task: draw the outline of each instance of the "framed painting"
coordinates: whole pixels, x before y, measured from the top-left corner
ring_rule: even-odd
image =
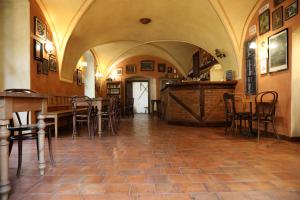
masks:
[[[286,29],[270,37],[269,38],[269,72],[273,72],[280,71],[288,69],[288,30]]]
[[[270,29],[270,10],[268,9],[266,10],[262,13],[259,15],[259,34],[261,35],[269,31]]]
[[[154,61],[150,60],[145,60],[141,61],[141,71],[154,71]]]
[[[158,72],[165,72],[166,70],[166,65],[161,63],[159,63],[158,66]]]
[[[287,20],[297,15],[298,13],[298,2],[297,0],[295,1],[291,4],[285,8],[285,20]]]
[[[284,1],[286,0],[273,0],[274,7],[278,6],[280,4]]]
[[[43,59],[42,62],[42,73],[46,75],[48,75],[48,60],[47,59]]]
[[[121,67],[119,68],[117,68],[116,73],[119,77],[120,76],[122,75],[122,71],[123,71]]]
[[[283,26],[283,8],[282,6],[276,9],[276,10],[272,12],[272,29],[275,30]]]
[[[78,69],[77,70],[77,85],[82,85],[82,70]]]
[[[37,74],[42,74],[43,70],[42,71],[43,67],[42,62],[38,61],[37,64]]]
[[[44,40],[48,39],[47,38],[47,30],[46,26],[41,20],[36,17],[34,17],[34,34],[39,37],[43,39]]]
[[[44,60],[43,59],[43,44],[37,40],[34,39],[33,42],[34,42],[33,46],[34,44],[33,52],[34,50],[34,59],[40,61]]]
[[[53,55],[49,55],[49,70],[52,71],[56,72],[57,70],[57,61],[55,56]]]
[[[136,73],[136,65],[132,64],[128,65],[126,65],[126,74],[132,74]]]

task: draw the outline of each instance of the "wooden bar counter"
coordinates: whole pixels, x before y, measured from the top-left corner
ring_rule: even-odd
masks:
[[[225,126],[225,110],[223,99],[223,93],[228,92],[233,93],[236,85],[237,81],[216,82],[206,81],[191,81],[189,82],[185,82],[178,84],[169,84],[164,87],[161,90],[162,112],[165,120],[170,124],[184,125],[193,126]]]

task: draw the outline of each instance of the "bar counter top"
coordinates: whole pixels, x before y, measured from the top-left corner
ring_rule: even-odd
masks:
[[[174,83],[165,85],[161,90],[161,96],[162,114],[163,118],[170,124],[182,125],[197,126],[225,126],[225,115],[223,98],[223,94],[226,92],[232,93],[234,92],[237,81],[220,81],[216,82],[206,81],[185,81],[181,83]]]

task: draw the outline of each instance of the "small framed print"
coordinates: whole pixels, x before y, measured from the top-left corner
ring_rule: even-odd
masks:
[[[268,70],[267,67],[268,66],[268,62],[266,61],[268,61],[267,57],[266,59],[260,60],[260,74],[262,75],[267,74]]]
[[[34,40],[33,46],[34,44],[33,48],[34,47],[33,49],[34,53],[34,59],[40,61],[44,60],[43,59],[43,44],[37,40],[34,39],[33,42]]]
[[[272,29],[275,30],[283,26],[283,8],[282,6],[276,9],[276,10],[272,12]]]
[[[158,66],[158,72],[165,72],[166,70],[166,65],[161,63],[159,63]]]
[[[262,13],[259,15],[259,34],[261,35],[269,31],[270,29],[270,10],[268,9],[266,10]]]
[[[120,67],[121,68],[117,68],[116,73],[119,77],[120,76],[122,75],[122,68]]]
[[[172,67],[168,67],[167,69],[167,73],[172,73],[173,71]]]
[[[136,73],[136,65],[132,64],[128,65],[126,65],[126,74],[132,74]]]
[[[44,58],[43,57],[42,64],[42,74],[48,75],[48,60]]]
[[[34,34],[39,37],[43,39],[44,40],[48,39],[47,38],[47,31],[46,24],[43,23],[39,18],[35,17],[34,18]]]
[[[297,15],[298,11],[298,2],[297,0],[295,1],[291,4],[285,8],[285,20],[287,20]]]
[[[286,0],[273,0],[274,6],[275,7],[282,3],[282,2]]]
[[[269,72],[275,72],[284,70],[288,69],[288,30],[286,29],[270,37],[269,38]]]
[[[77,70],[77,85],[80,85],[81,86],[83,81],[82,80],[82,71],[78,69]]]
[[[145,60],[141,61],[141,71],[154,71],[154,61],[150,60]]]
[[[37,64],[37,74],[42,74],[43,71],[43,67],[42,62],[38,61]]]
[[[52,71],[56,72],[57,70],[57,61],[55,56],[53,55],[49,55],[49,70]]]

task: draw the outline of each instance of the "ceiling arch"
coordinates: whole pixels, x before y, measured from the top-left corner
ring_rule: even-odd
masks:
[[[159,1],[147,0],[142,1],[136,0],[64,0],[64,4],[72,5],[69,10],[69,6],[64,6],[64,11],[56,8],[61,7],[61,1],[55,0],[38,0],[40,7],[42,3],[46,9],[51,21],[52,26],[51,30],[55,30],[60,33],[67,32],[70,34],[64,34],[64,40],[59,39],[60,47],[66,47],[59,50],[58,60],[61,60],[61,79],[72,80],[72,70],[81,54],[87,50],[95,46],[113,41],[123,41],[134,40],[142,43],[146,43],[151,41],[166,40],[184,41],[201,47],[211,53],[217,48],[222,50],[229,56],[219,62],[226,68],[238,70],[240,66],[238,56],[240,54],[242,37],[245,27],[245,23],[256,4],[260,0],[249,0],[245,1],[235,0],[220,1],[222,0],[189,0],[188,2],[175,0],[163,0]],[[72,26],[68,26],[67,31],[63,30],[65,26],[58,22],[61,17],[66,16],[64,12],[70,13],[68,18],[63,18]],[[153,20],[151,24],[145,26],[137,22],[142,17],[149,17]]]

